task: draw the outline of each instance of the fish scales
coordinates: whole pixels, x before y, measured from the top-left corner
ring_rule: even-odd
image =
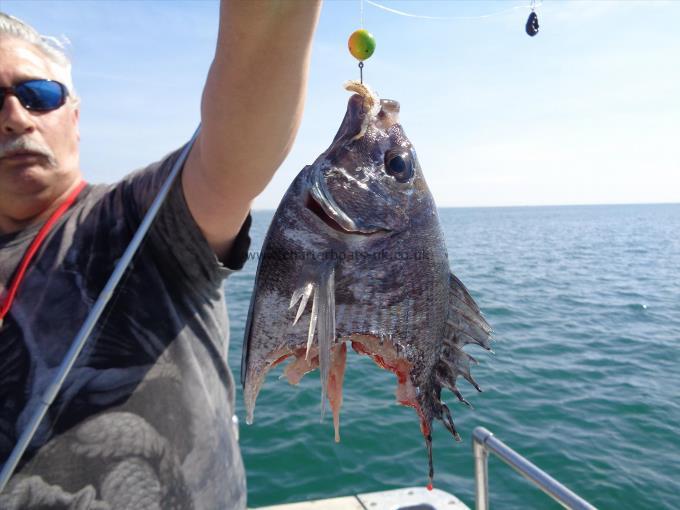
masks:
[[[349,88],[357,93],[350,98],[344,120],[330,147],[296,176],[274,216],[263,245],[245,333],[241,373],[248,424],[253,420],[255,401],[269,369],[286,361],[285,375],[294,385],[309,371],[321,369],[322,407],[327,399],[332,409],[336,442],[339,438],[339,417],[347,346],[371,358],[380,366],[397,375],[396,401],[416,409],[427,448],[430,484],[433,476],[431,426],[436,418],[459,440],[448,406],[442,400],[442,388],[450,389],[461,402],[467,403],[456,383],[460,377],[479,389],[468,368],[475,361],[462,348],[470,342],[489,350],[491,329],[464,285],[450,272],[447,252],[434,202],[427,186],[414,149],[398,121],[399,105],[396,101],[378,99],[367,87],[354,83]]]

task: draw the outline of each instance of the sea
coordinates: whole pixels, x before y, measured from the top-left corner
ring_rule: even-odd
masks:
[[[474,509],[474,465],[471,440],[473,428],[482,426],[599,509],[680,509],[680,204],[439,209],[439,214],[446,239],[451,269],[465,283],[494,329],[493,355],[471,345],[466,348],[480,363],[472,371],[484,392],[479,393],[464,381],[459,385],[474,409],[468,409],[446,390],[443,396],[453,413],[462,441],[457,443],[438,421],[433,432],[435,487],[453,493]],[[335,443],[330,412],[321,420],[319,371],[309,373],[297,387],[280,380],[280,366],[269,374],[256,405],[254,423],[246,426],[241,390],[237,389],[237,414],[241,420],[240,443],[247,474],[249,507],[427,485],[427,454],[415,411],[395,402],[396,377],[350,349],[344,384],[344,402],[341,415],[341,443]],[[254,212],[251,259],[242,271],[230,277],[225,286],[231,322],[230,365],[238,382],[243,334],[257,264],[256,259],[273,211]],[[561,507],[494,456],[489,457],[489,492],[492,509],[556,509]]]

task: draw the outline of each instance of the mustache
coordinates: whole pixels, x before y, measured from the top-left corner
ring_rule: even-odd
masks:
[[[0,142],[0,159],[16,152],[29,152],[38,154],[46,158],[50,166],[56,166],[57,163],[56,158],[52,150],[45,144],[26,137],[20,137],[8,141]]]

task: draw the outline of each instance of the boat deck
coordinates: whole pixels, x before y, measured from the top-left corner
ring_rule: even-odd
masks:
[[[407,488],[326,499],[284,504],[257,508],[252,510],[471,510],[468,506],[451,494],[438,489],[429,490],[419,487],[417,488]]]

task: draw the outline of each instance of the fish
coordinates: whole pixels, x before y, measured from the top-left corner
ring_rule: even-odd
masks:
[[[428,456],[428,488],[433,482],[432,425],[436,418],[460,442],[449,407],[442,400],[442,389],[449,389],[463,404],[470,405],[457,386],[461,377],[481,392],[469,368],[478,361],[463,349],[470,343],[491,352],[491,328],[466,287],[450,270],[447,251],[435,203],[425,179],[414,148],[399,122],[400,102],[382,99],[368,85],[350,81],[346,87],[352,94],[343,121],[329,148],[296,176],[275,213],[262,246],[246,324],[241,367],[241,378],[247,423],[253,423],[255,403],[268,371],[286,361],[283,376],[296,385],[306,373],[320,369],[322,418],[327,400],[332,411],[336,442],[340,440],[339,428],[343,382],[348,346],[397,376],[396,400],[401,404],[416,409]]]

